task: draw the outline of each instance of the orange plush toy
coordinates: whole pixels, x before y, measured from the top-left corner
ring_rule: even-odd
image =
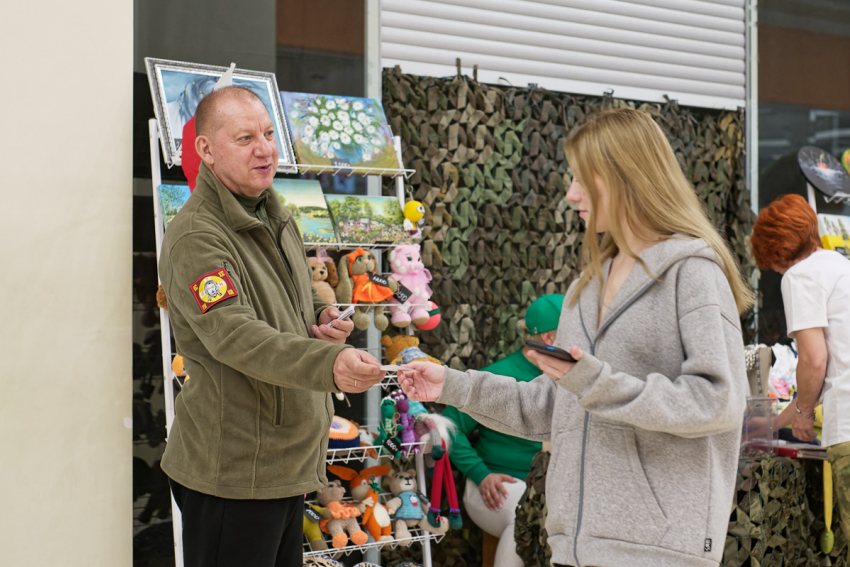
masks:
[[[355,500],[365,507],[361,520],[363,525],[376,542],[389,541],[393,539],[391,533],[391,519],[388,511],[380,501],[380,487],[371,483],[369,477],[382,476],[393,470],[387,466],[376,466],[365,469],[358,473],[350,468],[333,465],[329,465],[326,470],[350,482],[350,491]]]
[[[363,545],[368,539],[367,534],[360,529],[356,519],[362,513],[358,506],[342,502],[346,491],[341,485],[340,481],[332,481],[316,492],[318,501],[325,509],[320,525],[322,531],[332,536],[332,547],[337,548],[345,547],[350,539],[354,545]]]
[[[398,289],[396,282],[376,274],[377,264],[375,256],[359,247],[356,251],[340,258],[338,273],[340,281],[336,291],[338,302],[345,304],[358,304],[356,311],[352,319],[357,329],[364,330],[368,328],[369,322],[368,311],[375,309],[374,319],[376,328],[382,331],[387,329],[390,320],[384,315],[383,305],[371,308],[365,305],[386,303]]]

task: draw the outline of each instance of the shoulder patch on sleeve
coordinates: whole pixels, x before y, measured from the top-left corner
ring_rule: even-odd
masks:
[[[222,268],[206,274],[197,279],[190,287],[190,291],[198,304],[202,314],[206,313],[211,307],[220,302],[230,298],[236,297],[238,294],[225,269]]]

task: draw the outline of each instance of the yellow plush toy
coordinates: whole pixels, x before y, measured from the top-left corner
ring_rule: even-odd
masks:
[[[184,358],[180,355],[176,354],[173,359],[172,364],[172,369],[176,377],[185,377],[183,381],[184,382],[189,379],[189,375],[185,374],[184,362]]]
[[[328,549],[327,543],[324,541],[320,527],[319,520],[312,519],[305,513],[303,516],[303,533],[307,536],[311,550],[316,551]],[[309,505],[315,514],[314,518],[317,517],[321,519],[325,512],[325,508],[317,505]]]
[[[403,211],[404,217],[404,221],[403,226],[414,240],[420,240],[422,237],[422,230],[426,224],[424,219],[425,211],[424,205],[418,201],[410,200],[405,206]]]
[[[391,338],[385,335],[381,341],[385,348],[385,355],[389,364],[398,365],[405,364],[417,360],[421,360],[433,362],[437,364],[442,364],[439,360],[423,352],[419,347],[419,338],[407,335],[399,335]]]

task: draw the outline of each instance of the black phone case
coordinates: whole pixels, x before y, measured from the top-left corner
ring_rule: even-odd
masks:
[[[555,347],[548,347],[547,345],[533,341],[526,341],[526,345],[538,352],[545,355],[569,362],[577,362],[570,353],[562,349]]]

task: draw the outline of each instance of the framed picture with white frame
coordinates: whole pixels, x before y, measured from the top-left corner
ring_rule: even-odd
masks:
[[[211,92],[216,83],[229,68],[223,67],[152,58],[145,58],[146,67],[153,100],[155,113],[159,127],[164,160],[169,167],[181,164],[183,126],[194,116],[198,104],[203,97]],[[277,171],[291,173],[298,171],[274,73],[237,69],[233,73],[233,85],[247,87],[260,98],[268,111],[274,125],[279,156]]]

